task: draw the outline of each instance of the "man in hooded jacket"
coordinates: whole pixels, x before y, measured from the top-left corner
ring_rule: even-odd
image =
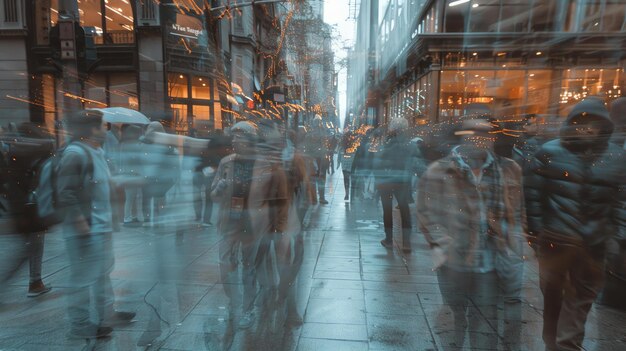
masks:
[[[587,315],[604,282],[605,247],[608,240],[615,236],[622,237],[626,223],[626,197],[624,191],[624,176],[626,169],[623,149],[609,141],[615,128],[601,99],[590,98],[578,103],[569,114],[563,125],[558,139],[545,143],[535,155],[529,176],[525,180],[529,241],[536,250],[539,263],[540,277],[540,287],[544,296],[543,337],[547,350],[582,350]]]

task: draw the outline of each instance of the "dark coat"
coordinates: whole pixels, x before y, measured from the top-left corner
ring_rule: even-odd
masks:
[[[411,179],[411,165],[413,150],[408,139],[402,135],[395,135],[390,137],[383,145],[381,150],[377,152],[374,158],[374,171],[376,184],[403,183],[408,183]]]
[[[622,148],[608,142],[613,129],[612,123],[605,118],[604,132],[591,143],[583,143],[572,135],[572,118],[568,118],[564,124],[559,139],[545,143],[535,155],[530,171],[524,182],[529,233],[543,241],[581,244],[589,246],[601,245],[615,234],[623,237],[626,226],[626,197],[625,188],[626,160]]]

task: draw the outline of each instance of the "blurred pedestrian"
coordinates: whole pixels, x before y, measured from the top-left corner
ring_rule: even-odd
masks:
[[[374,159],[374,169],[376,188],[381,198],[385,236],[381,243],[385,248],[393,248],[393,197],[397,201],[400,212],[402,232],[402,248],[405,253],[411,253],[410,239],[411,229],[411,222],[408,203],[409,199],[409,190],[411,178],[410,171],[411,152],[408,139],[405,132],[409,123],[403,118],[397,118],[390,122],[387,138]]]
[[[37,297],[52,290],[42,282],[42,266],[45,236],[48,228],[44,222],[39,219],[31,196],[37,186],[40,167],[46,159],[50,157],[54,151],[54,140],[44,131],[43,127],[30,122],[25,122],[16,127],[12,141],[4,144],[2,172],[3,199],[6,200],[3,232],[6,242],[4,248],[13,247],[15,250],[6,250],[16,256],[3,265],[3,271],[0,281],[4,285],[9,276],[13,274],[25,260],[29,261],[30,280],[27,297]]]
[[[229,318],[232,319],[236,307],[234,303],[239,285],[243,282],[243,315],[239,322],[239,328],[250,328],[256,319],[254,308],[256,292],[256,278],[255,263],[259,242],[264,235],[284,232],[287,220],[287,192],[285,175],[280,164],[268,161],[265,157],[257,152],[258,130],[257,126],[250,122],[238,122],[232,128],[234,154],[227,156],[220,162],[212,187],[211,197],[219,203],[218,229],[222,237],[219,247],[221,277],[225,292],[229,300]],[[238,254],[241,246],[242,277],[238,279]]]
[[[122,131],[124,124],[114,123],[112,124],[107,124],[108,128],[102,148],[106,159],[113,174],[119,174],[121,170],[121,153]],[[125,194],[124,187],[113,184],[112,194],[113,228],[114,231],[120,231],[120,224],[123,222],[124,218]]]
[[[111,174],[102,147],[106,134],[106,126],[101,112],[86,110],[69,115],[66,120],[70,143],[65,149],[59,161],[57,176],[58,206],[64,213],[63,229],[70,267],[67,296],[68,312],[71,327],[67,337],[76,338],[93,338],[107,336],[112,332],[112,327],[118,323],[130,321],[136,313],[115,311],[113,307],[113,293],[110,276],[114,263],[112,239],[112,210],[110,194],[111,190]],[[94,307],[99,319],[95,322],[90,319],[90,309]]]
[[[144,135],[141,139],[141,158],[140,162],[141,168],[140,174],[143,178],[142,192],[142,205],[144,226],[148,227],[161,224],[164,209],[166,204],[165,201],[167,193],[180,178],[180,163],[178,151],[173,146],[160,144],[154,142],[155,133],[165,133],[164,128],[160,122],[153,121],[149,124]]]
[[[117,175],[123,175],[129,178],[130,182],[124,187],[124,217],[123,222],[125,226],[138,226],[142,223],[139,218],[141,213],[141,190],[143,181],[142,168],[142,146],[139,140],[143,133],[141,127],[134,125],[125,125],[122,129],[122,138],[119,147],[120,151],[119,160],[120,167]]]
[[[417,212],[420,228],[433,252],[433,267],[436,271],[443,300],[452,310],[454,317],[454,339],[452,346],[462,349],[468,325],[468,312],[474,303],[479,305],[484,315],[497,316],[497,307],[500,302],[504,302],[504,340],[512,350],[519,346],[520,320],[520,302],[523,262],[522,257],[524,218],[521,169],[514,161],[497,155],[493,151],[494,138],[492,125],[485,119],[464,120],[461,130],[457,132],[462,138],[461,145],[454,147],[448,156],[432,163],[419,181]],[[497,348],[498,334],[485,334],[470,338],[472,349]],[[483,318],[471,319],[473,330],[480,330],[489,323]]]
[[[626,198],[625,185],[626,163],[623,147],[609,142],[615,127],[602,100],[589,97],[574,106],[563,125],[558,139],[545,143],[535,155],[530,174],[525,180],[530,240],[536,250],[539,263],[540,285],[544,298],[543,337],[547,350],[582,350],[587,315],[605,281],[605,261],[607,241],[617,236],[622,238],[626,224]]]
[[[338,157],[338,162],[337,169],[341,166],[343,175],[344,187],[345,194],[344,199],[346,201],[350,200],[350,195],[354,196],[354,183],[352,182],[353,164],[354,159],[358,142],[354,133],[348,131],[343,136]]]
[[[328,203],[325,197],[326,175],[329,169],[330,161],[328,154],[330,151],[330,145],[331,145],[329,132],[324,125],[320,115],[315,115],[311,124],[311,128],[307,133],[306,149],[309,156],[315,160],[316,168],[315,176],[313,180],[319,197],[318,202],[323,205]]]

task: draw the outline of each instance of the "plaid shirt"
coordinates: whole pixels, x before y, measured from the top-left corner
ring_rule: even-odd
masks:
[[[448,255],[447,265],[455,270],[473,272],[487,272],[495,269],[495,257],[498,253],[521,255],[525,218],[522,189],[521,169],[514,161],[490,154],[477,177],[473,174],[471,169],[455,149],[450,155],[433,163],[420,179],[418,204],[417,205],[420,228],[429,243],[441,246]]]

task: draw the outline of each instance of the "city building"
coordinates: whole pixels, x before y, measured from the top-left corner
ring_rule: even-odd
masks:
[[[532,114],[563,117],[576,102],[588,96],[597,96],[609,101],[624,94],[626,82],[624,67],[625,22],[626,4],[609,0],[587,1],[521,1],[505,2],[494,0],[381,0],[370,2],[362,2],[357,24],[357,45],[351,56],[352,94],[348,110],[355,117],[371,116],[360,123],[381,124],[392,118],[403,117],[414,123],[432,123],[448,121],[463,114],[468,104],[485,104],[501,117]]]
[[[276,38],[280,37],[281,25],[275,10],[276,3],[256,4],[246,1],[235,4],[224,0],[184,0],[0,0],[0,73],[0,111],[3,123],[10,122],[32,121],[44,123],[51,129],[56,128],[65,111],[75,108],[97,108],[118,106],[139,110],[152,119],[165,119],[171,122],[170,127],[178,133],[187,133],[191,131],[221,129],[234,121],[245,103],[235,95],[251,97],[264,89],[279,83],[279,75],[287,73],[278,69],[280,53]],[[78,26],[69,26],[71,41],[59,22],[77,20]]]

